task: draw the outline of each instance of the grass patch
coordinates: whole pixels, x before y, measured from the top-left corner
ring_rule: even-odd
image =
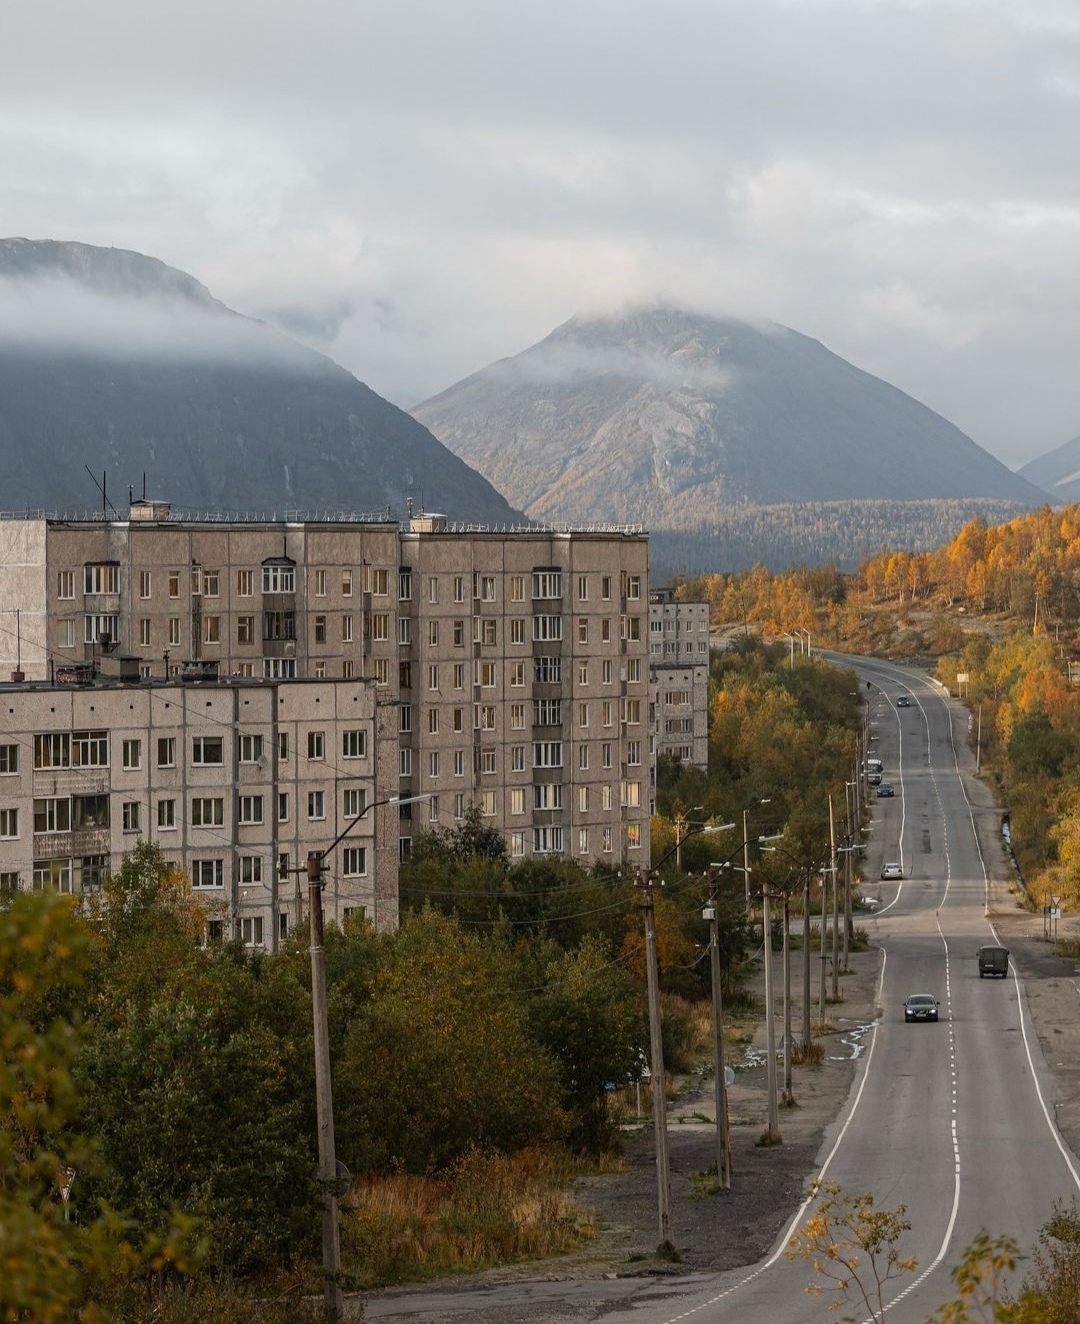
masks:
[[[768,1148],[783,1144],[781,1134],[772,1132],[767,1125],[755,1142],[755,1146],[761,1148]]]
[[[1057,939],[1055,946],[1055,954],[1064,959],[1080,960],[1080,939],[1073,938]]]
[[[536,1149],[511,1157],[472,1152],[442,1177],[420,1177],[398,1174],[355,1184],[342,1211],[341,1226],[344,1273],[350,1288],[365,1289],[462,1272],[472,1272],[498,1264],[562,1253],[594,1237],[593,1215],[576,1204],[565,1189],[575,1172],[568,1160],[555,1160]]]
[[[807,1047],[801,1043],[797,1043],[792,1050],[792,1064],[800,1066],[807,1065],[813,1067],[819,1066],[823,1063],[825,1055],[824,1046],[818,1042],[812,1040]]]

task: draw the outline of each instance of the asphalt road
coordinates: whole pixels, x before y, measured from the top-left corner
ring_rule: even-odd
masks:
[[[880,884],[881,906],[867,925],[884,954],[880,993],[882,1016],[873,1030],[847,1107],[826,1138],[821,1155],[824,1179],[852,1193],[871,1192],[881,1208],[904,1204],[913,1227],[901,1247],[919,1266],[886,1291],[889,1324],[924,1324],[951,1294],[950,1270],[979,1230],[1010,1235],[1027,1250],[1056,1202],[1080,1197],[1080,1167],[1051,1123],[1051,1087],[1021,982],[1012,968],[1007,980],[978,978],[977,947],[997,940],[986,914],[989,896],[987,867],[958,763],[966,731],[964,718],[922,674],[876,660],[840,658],[869,680],[871,753],[881,758],[896,797],[875,800],[864,872],[873,879],[883,859],[902,862],[904,881]],[[585,1318],[655,1324],[738,1320],[738,1324],[817,1324],[827,1316],[825,1300],[807,1296],[810,1266],[790,1263],[783,1251],[792,1231],[808,1212],[804,1206],[763,1263],[731,1273],[658,1281],[531,1284],[529,1319]],[[930,992],[941,1001],[939,1024],[904,1023],[902,1001],[911,992]],[[911,694],[911,707],[896,708],[900,693]],[[479,1293],[475,1313],[481,1319],[485,1303]]]

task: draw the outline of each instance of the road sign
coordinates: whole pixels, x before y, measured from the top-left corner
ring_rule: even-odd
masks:
[[[1060,895],[1053,895],[1051,899],[1054,908],[1057,908],[1060,904],[1061,899],[1062,899]]]

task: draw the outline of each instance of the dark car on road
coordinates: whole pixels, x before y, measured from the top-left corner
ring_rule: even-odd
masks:
[[[909,695],[903,694],[897,698],[897,707],[901,707],[905,708],[911,706],[911,699]]]
[[[876,789],[876,793],[878,797],[887,798],[894,796],[894,788],[892,784],[887,782],[881,782]]]
[[[922,993],[909,995],[904,1004],[904,1013],[906,1022],[921,1020],[937,1021],[939,1002],[933,995]]]

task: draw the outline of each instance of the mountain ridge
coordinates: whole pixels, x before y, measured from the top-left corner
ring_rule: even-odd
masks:
[[[147,472],[153,493],[178,506],[208,510],[307,509],[404,511],[408,498],[458,519],[500,522],[522,518],[488,482],[440,444],[427,429],[326,356],[225,305],[194,277],[135,251],[59,241],[0,238],[0,458],[5,463],[5,507],[74,508],[94,504],[97,498],[84,469],[109,472],[110,486],[136,485]]]

